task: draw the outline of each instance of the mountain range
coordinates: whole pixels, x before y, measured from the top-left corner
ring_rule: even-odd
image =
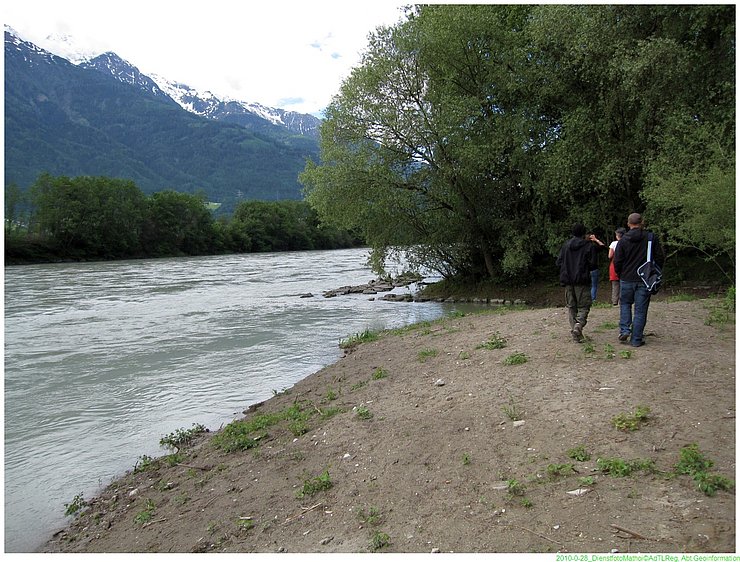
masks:
[[[210,202],[221,203],[221,211],[230,211],[238,201],[246,199],[301,199],[301,187],[297,180],[307,158],[318,159],[318,132],[321,121],[315,116],[266,107],[260,104],[220,98],[209,92],[199,92],[185,85],[155,75],[147,77],[132,64],[112,52],[72,61],[24,40],[5,26],[5,184],[14,183],[25,190],[43,172],[65,176],[94,175],[131,179],[146,193],[170,189],[189,193],[202,192]]]

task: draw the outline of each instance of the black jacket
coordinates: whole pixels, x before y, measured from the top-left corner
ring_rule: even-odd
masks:
[[[591,242],[582,238],[573,237],[564,244],[556,261],[556,265],[560,268],[560,281],[561,285],[591,285],[591,271],[597,268],[597,251],[595,245]]]
[[[628,282],[636,282],[640,280],[636,270],[647,261],[647,253],[648,235],[650,233],[639,228],[633,228],[626,232],[622,237],[617,245],[613,259],[615,271],[621,280]],[[657,236],[653,235],[652,252],[652,260],[662,269],[665,259],[664,253]]]

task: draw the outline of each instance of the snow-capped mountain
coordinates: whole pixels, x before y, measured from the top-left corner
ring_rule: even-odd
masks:
[[[317,161],[319,149],[316,138],[292,133],[286,126],[264,118],[271,111],[249,112],[245,103],[220,100],[211,94],[200,94],[184,86],[164,91],[154,80],[120,57],[109,52],[74,63],[19,37],[6,27],[4,64],[5,76],[5,180],[27,190],[43,173],[66,176],[100,176],[130,179],[147,194],[166,189],[205,194],[209,201],[220,203],[222,213],[233,212],[239,202],[246,199],[272,200],[301,199],[302,188],[298,178],[308,159]],[[190,92],[191,111],[184,109],[170,94],[184,100],[179,91]],[[197,113],[210,107],[209,117]]]
[[[156,82],[146,75],[140,72],[139,69],[112,52],[107,52],[90,59],[80,61],[79,66],[110,74],[123,83],[134,85],[157,96],[168,96],[165,92],[160,89]]]
[[[9,43],[19,52],[24,54],[24,59],[31,64],[39,64],[43,62],[52,63],[64,61],[69,62],[63,57],[54,54],[48,50],[44,49],[33,43],[22,39],[15,30],[5,24],[6,45],[6,49]]]
[[[218,96],[209,91],[198,91],[185,84],[174,82],[153,73],[150,77],[159,87],[165,93],[187,111],[212,119],[239,123],[249,127],[249,121],[255,117],[265,120],[276,126],[284,127],[293,133],[311,137],[317,138],[321,121],[315,116],[268,107],[258,103],[252,103]]]
[[[75,64],[79,64],[87,61],[97,56],[99,52],[94,51],[78,42],[75,37],[68,34],[58,33],[48,35],[42,40],[36,42],[38,46],[66,59]]]
[[[321,120],[312,115],[268,107],[258,103],[242,101],[219,96],[209,91],[198,91],[186,85],[158,75],[145,75],[135,66],[113,52],[97,54],[81,46],[72,35],[58,34],[46,36],[40,51],[47,51],[76,65],[109,74],[124,83],[134,85],[156,96],[166,96],[189,112],[214,120],[238,124],[253,130],[261,130],[270,125],[285,129],[290,133],[317,139]],[[23,41],[15,30],[6,25],[4,29],[19,41]]]

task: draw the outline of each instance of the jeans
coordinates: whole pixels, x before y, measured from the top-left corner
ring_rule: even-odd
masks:
[[[598,287],[599,275],[599,271],[600,270],[596,269],[591,271],[591,298],[592,302],[596,300],[597,291]]]
[[[644,283],[640,282],[634,282],[620,281],[620,320],[619,324],[620,334],[631,334],[630,344],[633,346],[640,346],[643,342],[643,337],[651,295]]]

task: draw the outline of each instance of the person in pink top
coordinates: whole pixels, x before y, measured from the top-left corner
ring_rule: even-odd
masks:
[[[611,284],[611,303],[614,307],[619,305],[620,287],[619,278],[614,268],[613,258],[618,243],[622,236],[626,231],[624,227],[620,227],[615,230],[616,240],[610,243],[608,252],[609,266],[609,276]]]

